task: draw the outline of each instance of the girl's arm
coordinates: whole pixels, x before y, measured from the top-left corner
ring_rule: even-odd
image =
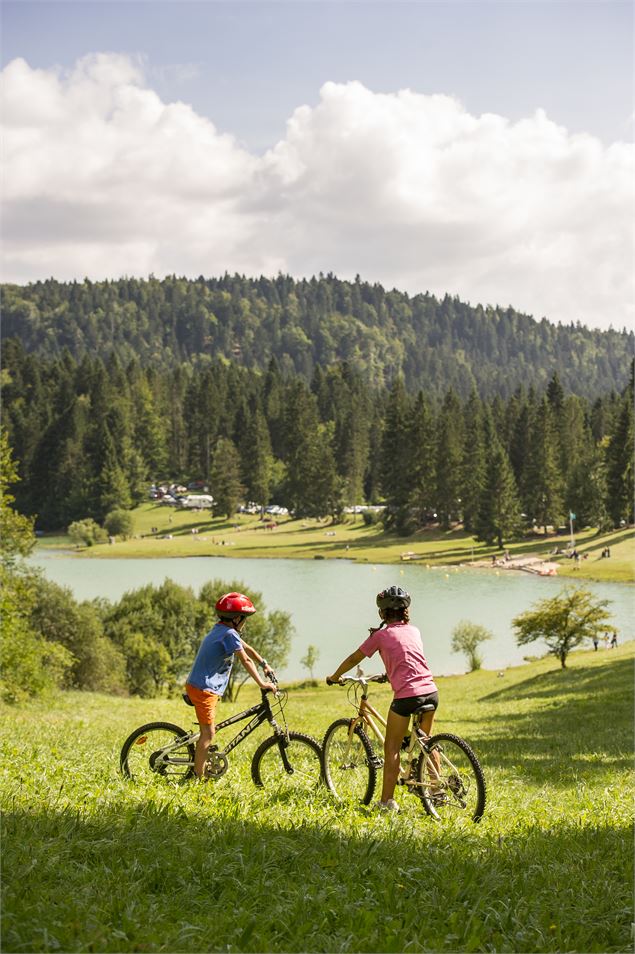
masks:
[[[327,682],[337,682],[343,674],[347,672],[366,658],[365,654],[359,648],[352,653],[341,663],[337,669],[331,676],[327,677]]]

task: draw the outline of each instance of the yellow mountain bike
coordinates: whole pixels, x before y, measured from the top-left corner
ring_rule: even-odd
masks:
[[[463,815],[477,822],[483,816],[486,798],[486,785],[481,765],[468,743],[454,734],[440,733],[429,737],[420,727],[421,715],[434,707],[425,703],[412,717],[409,734],[404,738],[398,783],[419,798],[427,814],[438,821],[451,814]],[[355,717],[338,719],[331,724],[325,734],[322,746],[323,772],[326,784],[331,792],[339,798],[369,804],[374,794],[378,770],[383,767],[383,746],[386,721],[368,699],[368,684],[387,681],[387,675],[342,677],[338,685],[348,686],[348,698],[356,713]],[[381,747],[374,749],[371,738],[375,738]]]

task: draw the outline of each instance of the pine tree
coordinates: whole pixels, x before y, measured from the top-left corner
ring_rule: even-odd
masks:
[[[487,427],[486,441],[489,448],[484,481],[478,513],[475,522],[476,538],[490,545],[496,542],[501,550],[505,541],[518,533],[521,526],[520,506],[513,471],[507,455],[494,433],[491,424]]]
[[[470,533],[474,529],[481,502],[486,473],[485,450],[483,428],[483,413],[481,401],[474,391],[464,409],[465,429],[465,440],[461,472],[461,483],[460,492],[464,529]]]
[[[614,425],[610,433],[606,450],[607,508],[615,527],[620,526],[621,522],[633,523],[634,519],[633,509],[634,493],[633,462],[634,430],[633,397],[633,381],[631,377],[631,384],[626,389],[622,397]]]
[[[449,390],[444,399],[438,419],[437,432],[437,509],[441,526],[448,529],[453,521],[458,520],[461,512],[461,483],[464,437],[464,427],[460,404],[457,396],[453,390]]]
[[[254,400],[251,405],[240,446],[242,482],[244,483],[246,498],[263,508],[267,506],[270,500],[273,466],[273,459],[268,429],[263,413]]]
[[[407,463],[412,481],[409,501],[418,526],[423,526],[434,518],[436,503],[436,454],[434,421],[431,408],[423,393],[419,391],[411,416],[408,430],[407,449]]]
[[[412,476],[403,462],[409,448],[409,406],[402,377],[397,377],[389,394],[385,413],[380,455],[380,470],[381,488],[385,496],[386,506],[384,521],[387,528],[394,527],[400,532],[406,530],[409,524],[409,507],[413,489]]]
[[[214,449],[214,454],[210,474],[210,487],[214,500],[214,514],[219,515],[225,515],[228,519],[233,517],[244,494],[244,487],[241,480],[241,461],[239,453],[232,441],[227,438],[219,438]]]

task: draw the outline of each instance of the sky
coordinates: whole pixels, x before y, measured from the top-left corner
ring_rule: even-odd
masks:
[[[236,271],[248,275],[287,273],[299,278],[322,272],[373,281],[411,293],[455,294],[473,304],[512,306],[539,319],[605,328],[632,326],[635,309],[633,266],[634,183],[633,4],[619,0],[444,0],[440,2],[212,0],[75,2],[4,0],[0,4],[2,36],[2,280],[22,283],[50,277],[62,280],[175,274],[196,277]]]

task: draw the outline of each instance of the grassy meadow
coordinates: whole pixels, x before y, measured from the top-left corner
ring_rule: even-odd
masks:
[[[206,556],[281,558],[348,559],[352,561],[387,564],[399,562],[405,558],[433,566],[467,564],[501,555],[498,549],[478,542],[470,535],[460,530],[443,531],[435,527],[406,537],[384,532],[381,523],[366,527],[360,515],[350,515],[346,523],[334,524],[329,519],[275,517],[262,521],[257,516],[237,514],[232,520],[212,517],[209,512],[184,511],[154,503],[146,503],[134,510],[134,536],[130,539],[78,550],[81,555],[93,557],[173,557]],[[568,542],[568,536],[533,537],[517,541],[506,546],[511,556],[532,555],[559,562],[559,575],[610,582],[635,582],[635,530],[627,529],[600,535],[592,528],[586,528],[575,535],[577,549],[585,558],[577,565],[563,556],[553,557],[550,552],[557,546],[564,549]],[[43,537],[39,545],[68,548],[71,544],[66,537]],[[601,553],[607,545],[611,547],[611,559],[601,559]],[[266,529],[266,524],[273,524],[276,528]]]
[[[193,713],[180,700],[116,698],[72,691],[16,708],[0,705],[3,886],[2,950],[6,952],[323,952],[396,951],[620,952],[632,949],[633,678],[635,647],[631,642],[616,649],[574,653],[565,671],[550,657],[499,673],[487,671],[439,679],[441,702],[436,728],[458,733],[471,742],[484,766],[488,788],[487,812],[479,826],[459,820],[440,825],[428,819],[414,798],[401,790],[402,813],[386,817],[362,807],[337,804],[322,790],[309,801],[255,789],[249,775],[249,756],[267,729],[261,728],[231,755],[229,773],[209,785],[126,782],[118,773],[118,754],[125,737],[139,724],[161,718],[189,727]],[[286,714],[290,726],[320,739],[329,722],[348,712],[345,690],[310,685],[291,689]],[[221,719],[257,700],[256,688],[245,687],[236,703],[222,704]],[[372,696],[385,710],[391,693],[382,685]]]

